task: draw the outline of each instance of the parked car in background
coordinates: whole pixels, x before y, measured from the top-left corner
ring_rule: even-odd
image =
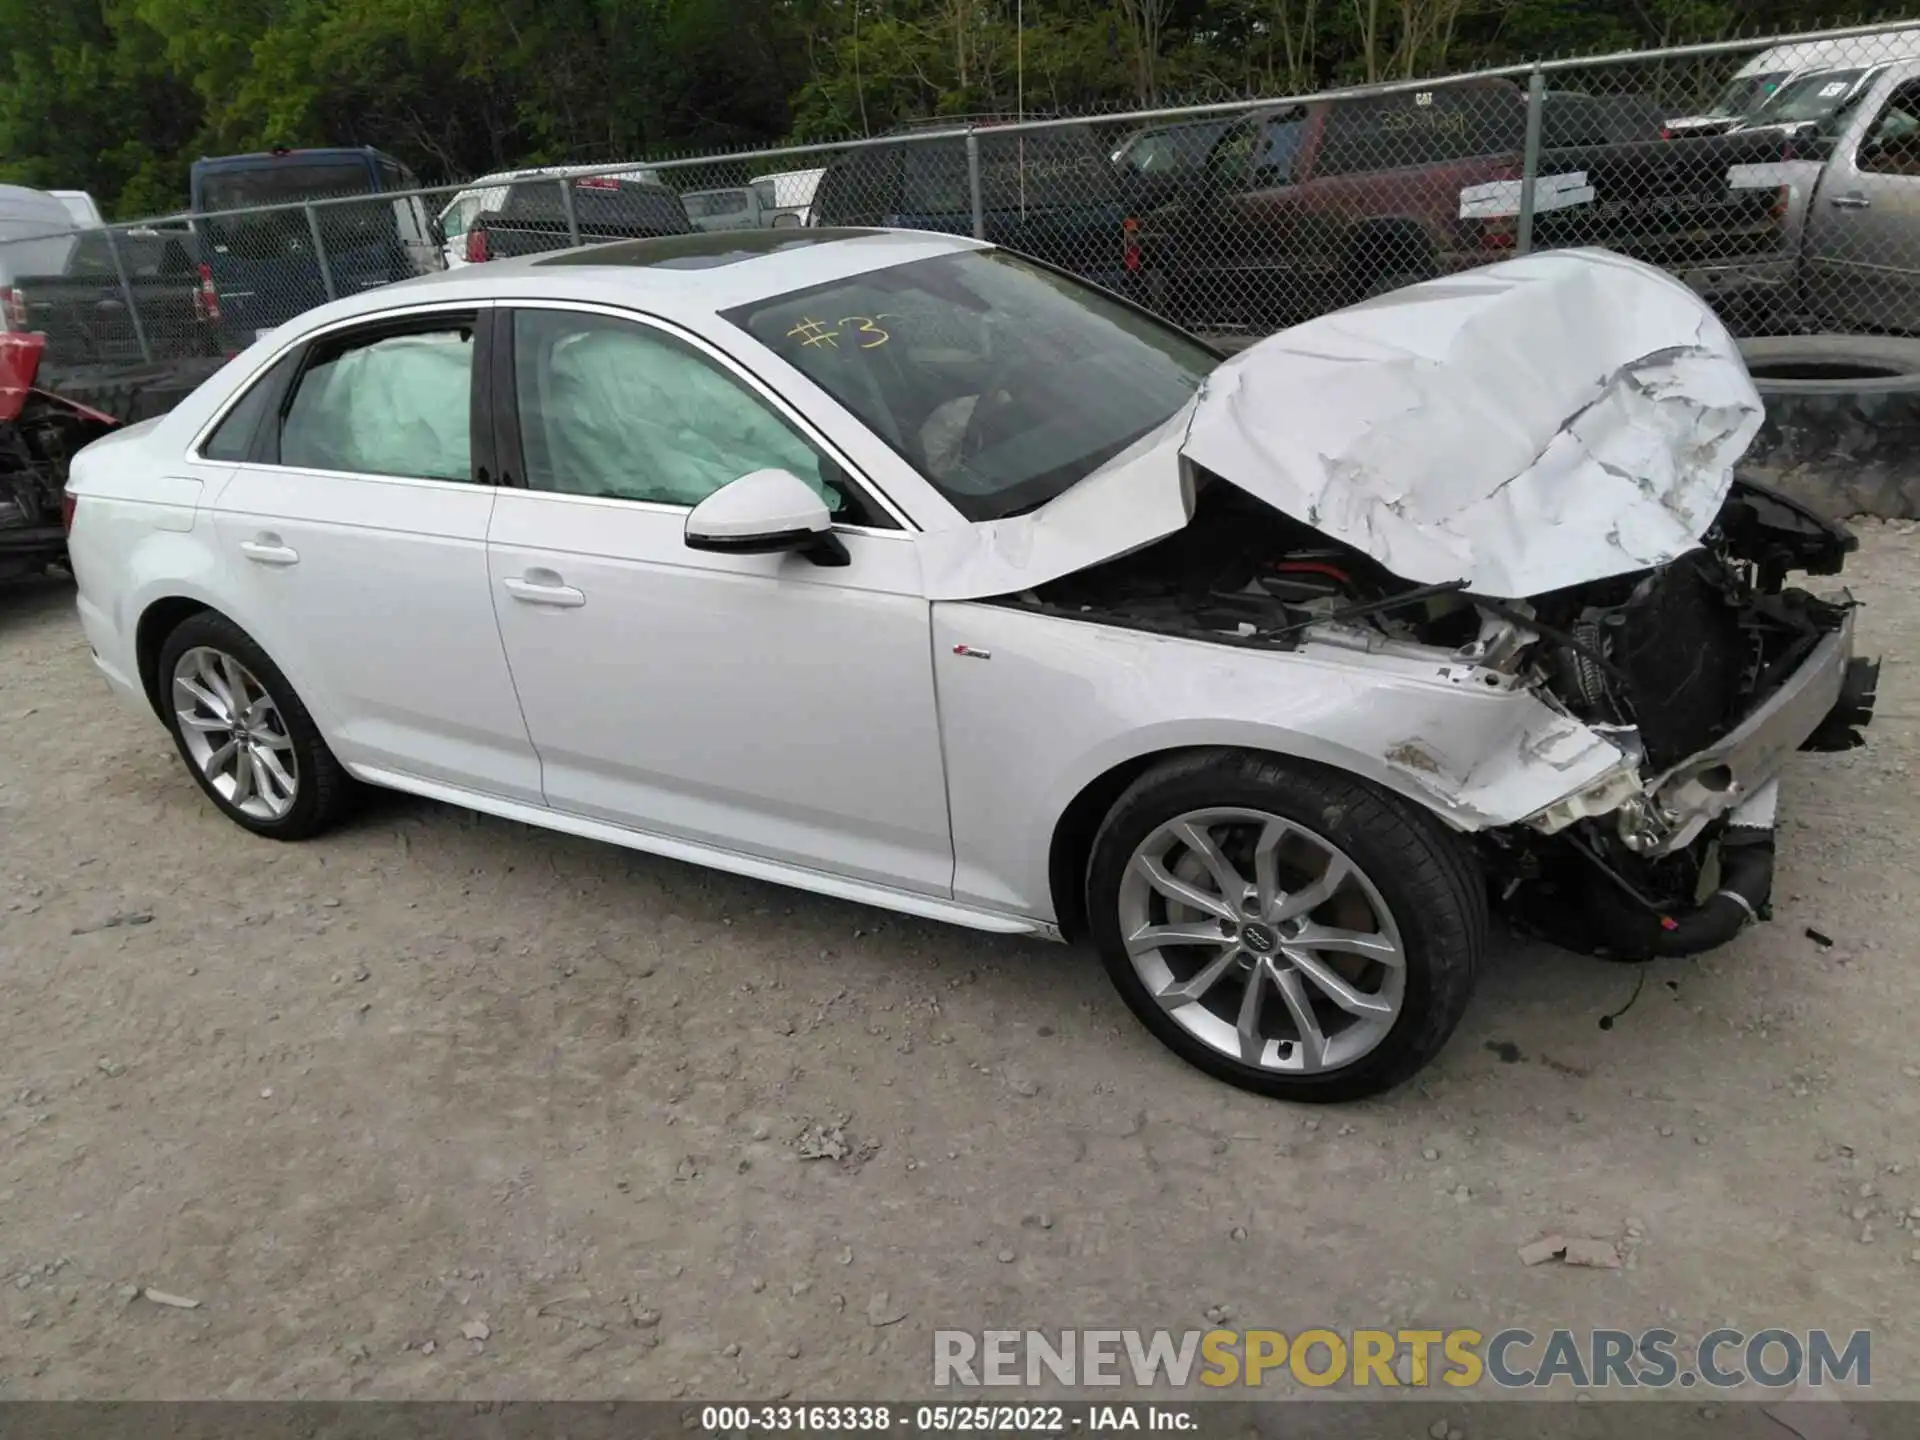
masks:
[[[72,457],[85,445],[119,427],[116,419],[40,387],[45,337],[33,333],[0,332],[0,580],[35,573],[67,559],[63,494]]]
[[[1270,328],[1439,274],[1497,260],[1516,244],[1527,106],[1525,93],[1505,79],[1482,79],[1433,89],[1276,107],[1242,119],[1219,137],[1202,170],[1172,203],[1131,220],[1122,240],[1130,291],[1151,307],[1192,325]],[[1622,117],[1594,97],[1562,94],[1546,102],[1532,233],[1536,247],[1597,244],[1669,268],[1721,302],[1770,308],[1791,289],[1792,257],[1782,229],[1787,190],[1730,187],[1729,169],[1781,157],[1785,141],[1762,135],[1614,142]]]
[[[487,266],[326,306],[251,349],[165,418],[87,447],[68,480],[69,545],[89,660],[119,696],[160,720],[209,804],[254,835],[300,841],[344,817],[358,779],[540,827],[995,933],[1092,940],[1125,1003],[1176,1054],[1213,1075],[1265,1095],[1326,1103],[1374,1094],[1416,1075],[1455,1030],[1484,966],[1494,902],[1584,949],[1637,960],[1712,950],[1769,913],[1780,782],[1797,749],[1851,749],[1873,714],[1873,663],[1854,654],[1856,608],[1788,582],[1841,571],[1854,537],[1734,474],[1762,408],[1727,330],[1672,277],[1603,251],[1526,256],[1268,338],[1231,360],[1098,288],[968,238],[812,229],[629,242]]]
[[[102,212],[93,197],[85,191],[73,190],[53,190],[48,193],[61,202],[76,223],[81,226],[101,226],[104,222]]]
[[[1072,126],[1036,131],[1009,129],[992,123],[975,125],[984,238],[1113,285],[1122,280],[1114,239],[1125,210],[1116,170],[1087,126]],[[921,129],[912,139],[839,152],[826,167],[813,203],[813,223],[822,226],[882,226],[971,235],[974,224],[966,129],[943,125]]]
[[[646,176],[593,174],[571,180],[566,191],[548,183],[512,185],[498,209],[478,214],[466,232],[465,260],[472,263],[566,248],[577,242],[589,244],[610,240],[648,238],[686,234],[694,230],[679,195]]]
[[[1712,105],[1700,113],[1666,120],[1666,132],[1673,137],[1725,133],[1754,118],[1779,89],[1798,74],[1810,70],[1867,65],[1920,57],[1920,27],[1836,40],[1794,42],[1770,47],[1743,63]]]
[[[761,196],[763,210],[770,214],[772,227],[806,226],[811,223],[811,208],[825,167],[778,172],[758,177],[752,183]]]
[[[1761,183],[1788,182],[1794,199],[1787,221],[1799,264],[1800,309],[1813,328],[1920,334],[1920,57],[1894,63],[1810,72],[1785,85],[1744,134],[1785,137],[1791,158],[1763,172]]]
[[[207,357],[227,353],[229,346],[217,293],[199,259],[197,236],[187,228],[158,228],[150,225],[109,231],[100,226],[80,232],[59,274],[17,276],[13,281],[13,302],[27,329],[46,336],[45,365],[64,368],[103,365],[139,365],[153,358]]]
[[[331,297],[385,285],[442,267],[425,204],[415,194],[303,207],[303,202],[416,191],[420,184],[411,171],[395,159],[369,147],[283,150],[197,159],[189,172],[191,209],[201,215],[207,262],[231,324],[242,337],[265,331]]]
[[[771,195],[755,185],[680,192],[680,198],[690,222],[697,231],[708,232],[771,228],[774,216],[765,201]]]
[[[1150,210],[1174,198],[1203,171],[1208,157],[1221,137],[1238,122],[1237,115],[1146,128],[1132,133],[1109,156],[1120,178],[1123,201],[1135,213]]]
[[[468,263],[466,236],[475,218],[486,211],[498,211],[506,201],[510,188],[525,181],[554,180],[591,174],[621,175],[658,181],[658,173],[648,166],[601,163],[530,167],[478,177],[470,186],[459,191],[437,216],[445,264],[450,269]]]
[[[25,329],[25,317],[13,288],[17,275],[63,273],[79,238],[70,212],[59,200],[48,193],[21,186],[0,184],[0,331]]]

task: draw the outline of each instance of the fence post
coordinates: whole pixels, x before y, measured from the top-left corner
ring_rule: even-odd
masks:
[[[330,301],[337,298],[336,284],[331,269],[324,240],[317,216],[317,211],[312,202],[306,202],[303,207],[326,298]]]
[[[153,356],[149,340],[146,334],[114,228],[110,225],[103,227],[122,298],[127,310],[136,343],[143,363],[152,363]]]
[[[1536,191],[1539,177],[1545,88],[1545,77],[1541,69],[1536,65],[1529,75],[1522,183],[1516,227],[1516,253],[1523,255],[1531,253],[1533,225],[1536,205]]]
[[[567,227],[570,248],[579,248],[582,244],[573,185],[568,177],[561,177],[555,181],[560,191],[562,208]]]
[[[969,125],[965,140],[967,160],[973,237],[984,241],[986,237],[982,196],[979,143],[977,132]]]

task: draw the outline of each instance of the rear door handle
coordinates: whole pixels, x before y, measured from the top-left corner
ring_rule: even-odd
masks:
[[[564,584],[559,576],[549,571],[532,571],[527,576],[504,579],[503,585],[515,599],[523,603],[560,608],[579,608],[587,602],[582,590]]]
[[[277,535],[263,534],[255,539],[240,542],[239,547],[242,554],[257,563],[274,566],[290,566],[296,564],[299,558],[297,551],[285,545]]]
[[[1834,195],[1830,200],[1830,204],[1836,208],[1849,209],[1861,209],[1870,208],[1872,202],[1869,197],[1857,194]]]

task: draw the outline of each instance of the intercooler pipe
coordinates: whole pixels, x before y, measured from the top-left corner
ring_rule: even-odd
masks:
[[[1652,945],[1648,958],[1678,958],[1712,950],[1730,941],[1748,923],[1767,918],[1774,873],[1775,839],[1772,829],[1730,827],[1721,838],[1719,853],[1719,887],[1704,902],[1681,914],[1660,916],[1650,934]]]
[[[1703,902],[1680,909],[1662,906],[1641,894],[1596,853],[1577,840],[1572,847],[1610,882],[1592,893],[1590,913],[1599,924],[1605,952],[1617,958],[1634,961],[1692,956],[1726,944],[1748,923],[1768,918],[1775,858],[1775,817],[1778,793],[1777,782],[1762,787],[1733,811],[1718,843],[1718,886]]]

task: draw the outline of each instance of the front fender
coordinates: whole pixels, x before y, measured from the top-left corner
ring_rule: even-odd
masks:
[[[1572,794],[1591,789],[1631,761],[1603,736],[1488,672],[1415,657],[1350,651],[1319,645],[1282,653],[1127,630],[1006,605],[953,603],[934,605],[935,664],[956,860],[955,897],[1054,919],[1048,865],[1055,829],[1077,795],[1120,765],[1176,749],[1227,746],[1293,757],[1349,772],[1424,807],[1457,831],[1478,831],[1513,824]]]

